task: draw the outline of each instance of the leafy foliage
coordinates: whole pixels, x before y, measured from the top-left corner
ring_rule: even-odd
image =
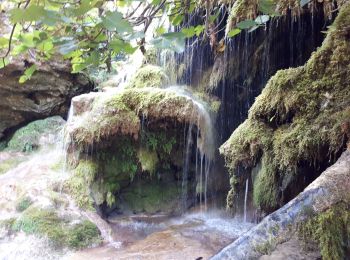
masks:
[[[177,52],[184,52],[186,38],[199,37],[206,38],[220,30],[221,23],[225,21],[222,11],[227,12],[227,7],[222,8],[224,4],[205,4],[201,2],[189,1],[164,0],[142,1],[118,0],[114,1],[88,0],[75,1],[51,0],[36,1],[32,0],[21,1],[15,0],[6,0],[0,7],[2,13],[9,17],[12,27],[11,32],[5,35],[0,35],[0,69],[8,64],[13,57],[25,54],[39,62],[55,58],[58,54],[71,61],[73,74],[81,71],[98,67],[104,64],[109,72],[111,68],[111,62],[118,57],[131,54],[139,48],[145,53],[146,33],[152,30],[153,36],[147,43],[161,49],[170,49]],[[260,16],[255,20],[242,21],[237,27],[228,33],[227,37],[233,37],[245,29],[253,30],[266,24],[270,17],[275,16],[275,4],[273,0],[259,0],[259,6]],[[203,12],[203,19],[194,25],[189,23],[189,17],[195,12]],[[23,83],[30,78],[37,68],[33,65],[29,67],[19,81]]]

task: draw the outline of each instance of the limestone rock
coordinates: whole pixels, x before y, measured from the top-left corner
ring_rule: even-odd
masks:
[[[0,105],[0,139],[18,127],[34,120],[40,119],[55,115],[66,116],[70,103],[72,97],[92,90],[93,84],[87,77],[81,74],[70,74],[70,67],[68,63],[54,61],[43,64],[37,64],[39,69],[34,74],[31,79],[22,84],[18,82],[20,76],[21,76],[28,65],[25,60],[17,61],[11,62],[11,64],[0,70],[0,94],[1,98]]]

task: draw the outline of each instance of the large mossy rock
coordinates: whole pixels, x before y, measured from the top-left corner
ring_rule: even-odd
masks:
[[[71,98],[75,96],[92,90],[93,86],[92,82],[85,76],[81,74],[70,74],[71,69],[68,63],[62,62],[51,62],[44,64],[37,64],[38,69],[31,79],[22,84],[19,83],[19,78],[24,72],[27,67],[26,63],[31,63],[22,56],[23,60],[13,62],[4,68],[0,69],[0,94],[1,98],[0,107],[0,139],[20,126],[35,120],[44,118],[55,115],[65,116],[69,108]]]
[[[227,165],[231,173],[231,190],[228,196],[228,207],[233,209],[236,205],[237,195],[243,190],[245,180],[249,178],[253,183],[253,198],[255,206],[266,212],[270,212],[281,206],[293,198],[328,166],[337,159],[344,149],[350,133],[350,59],[350,7],[347,3],[342,8],[334,23],[330,28],[323,44],[312,56],[305,66],[280,71],[272,77],[250,110],[248,119],[236,129],[230,138],[221,146],[220,151],[225,157]],[[251,173],[257,170],[257,174]]]
[[[203,106],[193,98],[173,89],[165,89],[145,87],[109,90],[105,92],[85,94],[72,99],[72,112],[66,128],[69,159],[72,166],[76,167],[71,178],[67,183],[66,187],[81,207],[99,206],[106,214],[116,209],[121,212],[146,213],[151,214],[159,212],[174,214],[180,213],[185,203],[181,194],[185,191],[189,199],[195,199],[195,167],[192,162],[188,162],[187,169],[183,170],[184,158],[196,155],[197,142],[206,135],[208,115],[204,113]],[[194,147],[190,149],[186,151],[186,147]],[[181,177],[185,171],[186,177]]]
[[[67,126],[67,130],[73,142],[79,145],[88,145],[101,142],[115,135],[122,135],[131,136],[138,140],[142,124],[142,118],[147,119],[148,125],[163,128],[176,124],[196,124],[204,131],[205,118],[196,102],[192,99],[173,90],[152,88],[139,88],[123,90],[115,93],[94,93],[73,99],[73,109],[79,116],[78,120],[74,120]]]

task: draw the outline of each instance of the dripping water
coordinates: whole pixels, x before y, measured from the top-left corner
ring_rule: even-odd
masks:
[[[247,222],[247,207],[248,191],[249,179],[247,178],[245,186],[245,190],[244,205],[244,222]]]

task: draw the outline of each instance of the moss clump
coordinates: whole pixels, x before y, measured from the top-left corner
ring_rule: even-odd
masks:
[[[76,145],[80,147],[84,147],[101,142],[106,139],[112,136],[132,136],[136,139],[138,138],[141,128],[140,118],[144,117],[150,120],[167,122],[171,123],[175,122],[182,123],[197,123],[200,115],[198,108],[192,100],[184,96],[179,95],[174,91],[162,89],[151,88],[133,89],[127,89],[117,94],[104,96],[102,95],[94,100],[92,111],[83,115],[81,119],[73,125],[69,126],[67,130],[71,137],[72,141],[71,145]]]
[[[154,87],[159,88],[164,86],[168,83],[168,78],[163,69],[160,67],[152,65],[147,65],[142,67],[136,72],[136,73],[130,81],[127,87],[130,88],[135,88]]]
[[[305,66],[279,71],[271,78],[261,94],[256,100],[249,112],[248,119],[240,126],[234,132],[227,142],[220,148],[220,152],[224,154],[231,176],[235,174],[235,170],[241,166],[249,171],[262,159],[263,167],[255,181],[254,201],[262,210],[269,211],[276,207],[276,194],[282,193],[276,187],[288,188],[291,183],[290,179],[304,178],[300,175],[302,165],[316,168],[335,157],[345,146],[345,142],[349,139],[350,109],[350,64],[349,59],[343,58],[350,56],[350,43],[349,39],[350,29],[350,5],[346,4],[342,8],[334,23],[330,28],[323,44],[312,56]],[[277,196],[277,204],[283,204],[282,195]],[[276,191],[267,192],[268,185]],[[240,183],[235,186],[244,187],[244,183]]]
[[[38,120],[31,123],[17,130],[7,145],[7,149],[13,151],[30,152],[38,148],[40,144],[40,137],[46,134],[55,134],[59,132],[63,127],[64,121],[61,117],[57,116],[49,118],[42,120]]]
[[[25,196],[25,197],[20,198],[17,203],[16,205],[16,209],[18,212],[22,212],[28,208],[33,202],[30,197]]]
[[[54,246],[67,247],[78,249],[92,245],[100,242],[100,235],[99,231],[95,225],[88,221],[84,221],[81,223],[73,225],[61,218],[53,211],[34,207],[30,207],[22,213],[21,217],[19,218],[13,223],[12,228],[15,231],[22,231],[28,234],[34,234],[47,237],[52,242]]]
[[[138,158],[141,165],[142,171],[146,171],[150,173],[152,175],[155,173],[157,165],[159,160],[158,159],[157,153],[153,151],[154,152],[144,149],[140,149],[138,152]]]
[[[80,223],[73,225],[73,227],[68,231],[67,236],[67,245],[72,248],[79,249],[88,247],[92,245],[101,243],[100,233],[96,225],[91,222],[87,220],[85,220]]]
[[[270,161],[271,157],[265,155],[262,159],[262,166],[254,180],[253,187],[253,200],[255,205],[264,209],[270,212],[277,208],[278,204],[278,199],[277,201],[279,188],[278,186],[276,172],[274,163]]]
[[[345,259],[349,255],[350,249],[350,211],[349,206],[342,203],[340,203],[320,214],[311,218],[305,222],[299,224],[298,229],[298,236],[304,244],[307,250],[310,244],[315,243],[318,245],[323,259],[327,260],[338,259]]]
[[[81,160],[76,168],[73,172],[73,174],[70,179],[67,180],[65,184],[65,188],[69,194],[71,194],[74,199],[79,207],[86,209],[93,209],[93,201],[90,195],[90,191],[89,187],[94,181],[98,171],[98,166],[94,162],[87,160]]]

